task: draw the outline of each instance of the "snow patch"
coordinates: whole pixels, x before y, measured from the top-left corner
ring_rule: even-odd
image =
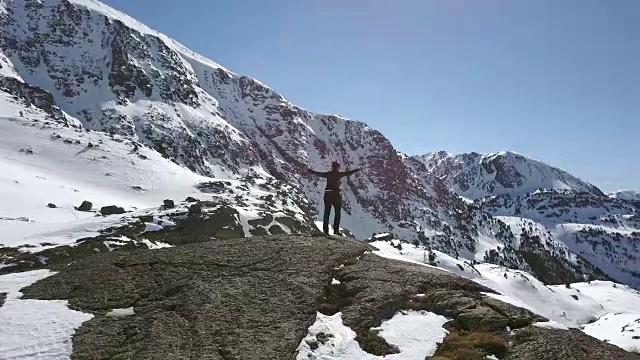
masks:
[[[537,322],[532,325],[538,327],[543,328],[547,328],[564,330],[568,330],[570,328],[556,321],[549,321],[547,322]]]
[[[133,307],[128,307],[130,308],[126,308],[114,309],[105,315],[111,317],[115,317],[130,316],[135,315],[135,312]]]
[[[143,243],[150,249],[154,249],[169,248],[174,246],[172,245],[161,242],[153,242],[147,239],[143,239],[139,241]]]
[[[607,314],[595,322],[584,326],[583,331],[587,334],[620,347],[626,350],[631,351],[635,349],[640,349],[640,312],[636,313]]]
[[[342,323],[342,313],[339,312],[330,316],[317,313],[315,322],[308,330],[308,334],[301,342],[297,349],[298,353],[297,360],[321,359],[332,360],[374,360],[383,359],[422,360],[434,354],[438,346],[449,332],[442,327],[449,320],[445,317],[424,311],[399,311],[390,319],[382,322],[381,326],[373,329],[390,344],[396,346],[400,350],[400,354],[394,354],[383,357],[367,353],[361,348],[356,340],[356,333]]]
[[[72,351],[71,337],[83,322],[90,320],[94,315],[71,310],[67,306],[67,301],[57,300],[41,300],[21,299],[21,289],[56,273],[47,270],[37,270],[0,276],[0,292],[8,292],[7,298],[0,310],[0,351],[2,359],[69,359]]]

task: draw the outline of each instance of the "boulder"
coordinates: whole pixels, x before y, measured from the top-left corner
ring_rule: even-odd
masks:
[[[7,293],[6,292],[2,292],[1,294],[0,292],[0,307],[2,307],[3,306],[7,296]]]
[[[100,213],[105,216],[109,215],[122,214],[126,212],[124,208],[113,205],[109,205],[111,206],[106,206],[101,208]]]
[[[152,232],[145,233],[145,237],[151,240],[174,245],[178,245],[199,242],[209,241],[213,239],[223,240],[226,239],[241,238],[245,236],[243,225],[239,221],[239,213],[233,208],[224,206],[214,209],[208,209],[205,216],[200,216],[203,206],[201,202],[190,205],[190,216],[177,222],[178,226]]]
[[[190,215],[200,215],[202,212],[202,205],[199,203],[195,203],[191,205],[190,205],[188,209]]]
[[[84,200],[81,205],[77,207],[74,208],[78,211],[88,212],[91,211],[91,210],[93,206],[92,202],[88,201]]]
[[[279,235],[286,234],[286,233],[282,228],[280,225],[275,224],[270,227],[269,228],[269,233],[273,235]]]
[[[163,202],[163,204],[166,209],[170,209],[175,208],[175,203],[174,201],[169,199],[165,199]]]
[[[198,202],[199,200],[194,198],[190,196],[188,197],[187,197],[185,201],[189,203],[191,203]]]
[[[56,205],[52,203],[48,203],[47,206],[49,208],[57,208],[57,205]]]

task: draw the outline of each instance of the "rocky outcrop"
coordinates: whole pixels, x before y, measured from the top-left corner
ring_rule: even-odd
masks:
[[[75,358],[135,357],[140,359],[157,358],[197,358],[208,353],[211,359],[274,359],[291,358],[306,329],[311,323],[328,282],[330,269],[348,259],[361,255],[368,248],[358,242],[293,237],[226,241],[187,245],[170,249],[112,253],[77,262],[63,269],[61,273],[23,290],[27,297],[45,299],[69,299],[72,308],[92,312],[98,315],[79,329],[73,340]],[[117,318],[103,316],[111,309],[133,307],[135,315]]]
[[[612,359],[640,359],[640,354],[621,351],[619,347],[603,342],[594,342],[593,338],[576,329],[568,330],[563,330],[534,327],[528,327],[520,330],[516,330],[513,339],[513,344],[510,349],[507,359],[512,360],[527,360],[550,359],[576,360],[591,359],[605,360]]]
[[[393,353],[392,347],[381,338],[371,333],[370,328],[380,326],[383,319],[390,319],[399,309],[426,310],[453,319],[448,326],[452,334],[482,331],[491,334],[498,333],[507,327],[518,328],[526,326],[534,322],[547,320],[526,310],[503,303],[484,296],[481,292],[495,293],[494,291],[471,281],[438,269],[386,259],[367,253],[356,261],[352,261],[333,271],[331,275],[341,283],[330,288],[327,300],[321,307],[321,312],[331,314],[341,310],[344,324],[352,328],[357,334],[357,339],[364,350],[375,355],[384,355]],[[477,355],[490,355],[483,348],[478,348],[470,350]]]
[[[554,331],[549,333],[529,327],[532,323],[546,320],[527,311],[487,297],[480,293],[493,291],[471,281],[434,268],[382,258],[370,253],[373,248],[365,243],[344,238],[293,236],[272,236],[198,243],[165,249],[105,253],[54,268],[58,273],[23,289],[25,298],[68,300],[72,308],[96,315],[81,326],[73,337],[73,358],[197,358],[206,353],[212,359],[294,359],[297,347],[319,311],[327,315],[341,310],[344,323],[355,331],[361,348],[373,354],[383,355],[396,351],[386,341],[369,330],[403,309],[427,310],[450,317],[449,332],[442,346],[448,350],[453,342],[467,339],[465,351],[480,359],[491,354],[516,357],[533,341],[550,344],[557,338]],[[634,359],[633,355],[584,335],[574,351],[586,350],[589,358],[599,358],[601,348],[621,359]],[[537,359],[554,359],[569,350],[547,344],[549,351]],[[537,332],[527,338],[517,338],[509,336],[506,328]],[[493,346],[477,340],[478,334],[494,339]],[[595,350],[591,352],[582,345],[591,344]],[[573,343],[563,343],[563,348],[573,348]],[[123,316],[113,316],[113,309],[129,309],[114,312]],[[575,336],[562,331],[561,336]]]
[[[66,125],[75,125],[75,123],[68,120],[62,111],[57,105],[52,95],[47,91],[39,87],[30,85],[16,78],[0,75],[0,91],[7,93],[11,95],[27,107],[33,106],[43,111],[50,116],[51,119]]]
[[[2,307],[3,306],[7,296],[7,293],[6,292],[2,292],[1,294],[0,292],[0,307]]]
[[[77,239],[75,244],[58,246],[54,244],[41,243],[46,249],[35,252],[30,248],[0,248],[0,264],[10,265],[0,268],[1,274],[65,264],[102,252],[144,249],[181,245],[192,243],[267,235],[296,234],[310,234],[318,231],[308,209],[308,204],[302,193],[297,189],[281,181],[247,178],[242,181],[219,181],[203,183],[195,186],[211,199],[206,201],[190,198],[181,203],[174,203],[169,209],[165,206],[142,213],[121,217],[124,224],[99,230],[100,235],[93,237]],[[117,213],[125,209],[112,209]],[[83,209],[91,209],[86,203]],[[103,215],[111,213],[107,211]]]

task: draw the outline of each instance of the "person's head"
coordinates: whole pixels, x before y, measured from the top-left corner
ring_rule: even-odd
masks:
[[[340,167],[340,165],[337,161],[333,161],[335,162],[332,162],[331,166],[331,170],[334,171],[339,171]]]

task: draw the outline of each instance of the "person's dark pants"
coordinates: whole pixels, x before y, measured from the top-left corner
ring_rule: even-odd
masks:
[[[335,210],[334,221],[333,229],[334,227],[334,234],[338,234],[340,225],[341,215],[342,199],[340,193],[336,191],[326,191],[324,195],[324,209],[323,230],[325,234],[329,234],[329,222],[331,210],[332,206]]]

